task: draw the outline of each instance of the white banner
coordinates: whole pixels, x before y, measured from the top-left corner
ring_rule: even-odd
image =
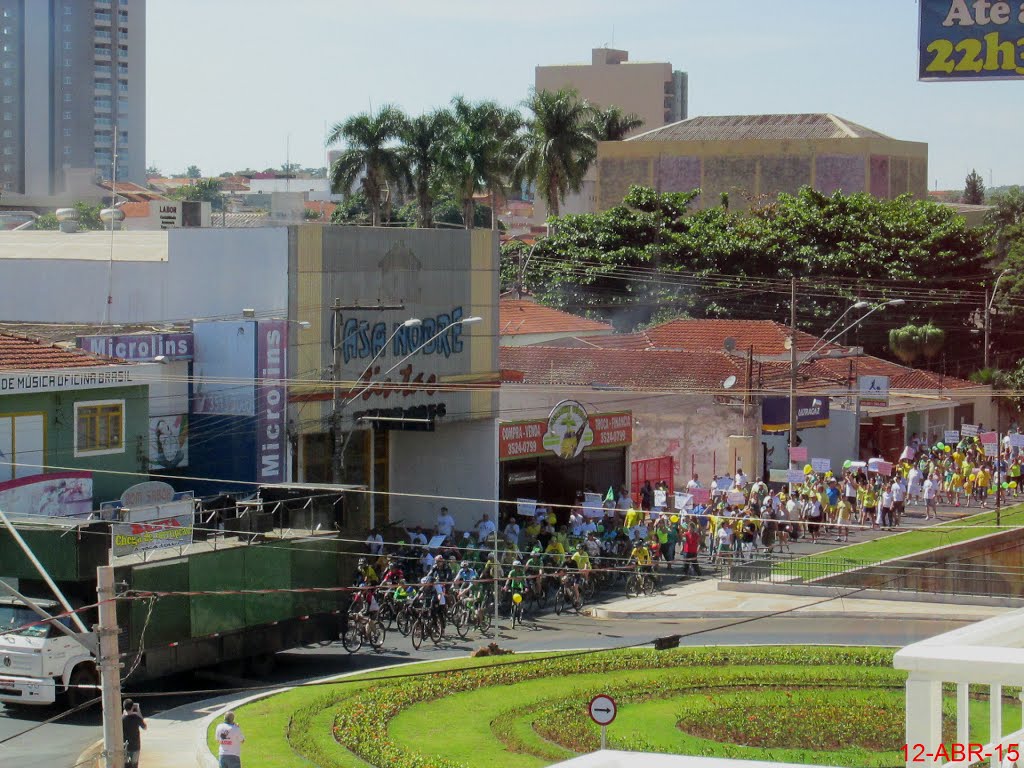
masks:
[[[517,501],[517,515],[525,517],[534,517],[536,514],[537,501],[533,499],[519,498]]]
[[[964,436],[974,437],[978,435],[979,431],[978,425],[966,424],[962,424],[960,428],[960,433]]]
[[[728,491],[726,496],[727,504],[734,506],[743,506],[746,502],[745,494],[741,491]]]
[[[960,440],[960,432],[957,430],[944,430],[944,442],[949,445],[956,445]]]
[[[831,470],[831,460],[827,458],[812,458],[811,463],[812,469],[816,472],[824,473]]]
[[[593,493],[585,492],[584,510],[584,516],[588,518],[600,518],[604,516],[603,503],[603,496],[599,493]]]
[[[794,484],[802,484],[806,478],[805,473],[801,470],[789,470],[787,473],[787,482]]]
[[[674,495],[675,510],[685,510],[692,509],[694,500],[693,495],[691,494],[676,492]]]
[[[192,543],[193,535],[193,515],[191,511],[189,513],[169,518],[154,520],[147,522],[121,523],[112,526],[113,540],[113,555],[119,557],[168,548],[184,546]],[[188,503],[191,510],[191,500]]]
[[[1012,448],[1024,448],[1024,434],[1018,433],[1014,433],[1009,435],[1009,443]]]

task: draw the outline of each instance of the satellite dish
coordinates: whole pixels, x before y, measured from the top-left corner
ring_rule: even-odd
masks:
[[[726,378],[722,385],[724,389],[731,389],[737,382],[737,378],[734,374]]]
[[[723,344],[725,351],[731,353],[736,349],[737,341],[732,337],[728,337],[724,339]]]

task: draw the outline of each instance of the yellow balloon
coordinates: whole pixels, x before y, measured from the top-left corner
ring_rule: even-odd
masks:
[[[1014,489],[1017,488],[1018,484],[1016,481],[1010,481],[1009,483],[1009,487]]]
[[[517,604],[521,603],[523,599],[522,595],[519,593],[514,593],[512,597],[513,603]]]
[[[808,464],[809,465],[805,465],[804,470],[804,474],[810,474],[814,471],[813,470],[812,466]]]
[[[678,523],[680,519],[678,515],[672,515],[670,519],[671,523]],[[1012,487],[1016,487],[1014,483]]]
[[[557,522],[557,517],[553,514],[552,514],[548,516],[548,523],[554,526]]]

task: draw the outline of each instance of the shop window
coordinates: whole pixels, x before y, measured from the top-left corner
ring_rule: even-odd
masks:
[[[5,482],[15,479],[43,473],[42,466],[45,462],[45,415],[39,414],[0,415],[0,482]]]
[[[75,403],[75,457],[119,453],[124,453],[124,400]]]

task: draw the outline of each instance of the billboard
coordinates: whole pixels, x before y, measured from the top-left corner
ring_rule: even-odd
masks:
[[[87,517],[93,512],[93,497],[92,476],[91,472],[69,471],[27,477],[0,484],[0,509],[10,515],[33,515],[53,517]]]
[[[265,320],[258,323],[257,358],[257,369],[258,385],[256,395],[257,437],[256,479],[261,483],[277,483],[285,481],[287,400],[287,320]]]
[[[802,429],[828,426],[830,420],[829,397],[797,396],[797,428]],[[765,397],[762,402],[762,432],[785,432],[789,430],[789,405],[790,401],[788,397]]]
[[[199,415],[255,416],[255,373],[257,323],[253,321],[215,321],[195,324],[194,383],[191,412]]]
[[[923,81],[948,81],[1024,79],[1024,5],[1018,0],[1011,2],[979,2],[975,0],[920,0],[919,53],[919,79]]]
[[[149,458],[151,470],[168,470],[188,466],[188,414],[181,414],[153,417],[149,418]]]
[[[192,333],[176,333],[133,334],[125,335],[94,335],[77,337],[77,347],[94,354],[104,355],[130,361],[152,361],[157,357],[162,357],[168,360],[191,360],[193,356],[194,344]]]
[[[556,416],[575,410],[563,408],[566,403],[560,403],[546,420],[513,422],[500,422],[499,427],[499,461],[539,457],[552,453],[562,458],[572,458],[585,451],[627,446],[632,443],[633,416],[631,412],[589,414],[583,409],[580,413],[587,420],[585,424],[574,418],[572,431],[566,424],[558,425]],[[562,452],[563,444],[567,450],[571,447],[570,456]],[[583,440],[573,440],[576,434],[584,436]],[[583,407],[572,401],[564,401],[577,406]],[[563,442],[570,436],[570,445]]]
[[[163,505],[140,509],[129,513],[129,521],[112,525],[113,553],[115,557],[119,557],[172,547],[179,547],[191,544],[193,539],[194,511],[194,501],[190,498],[171,502]]]

